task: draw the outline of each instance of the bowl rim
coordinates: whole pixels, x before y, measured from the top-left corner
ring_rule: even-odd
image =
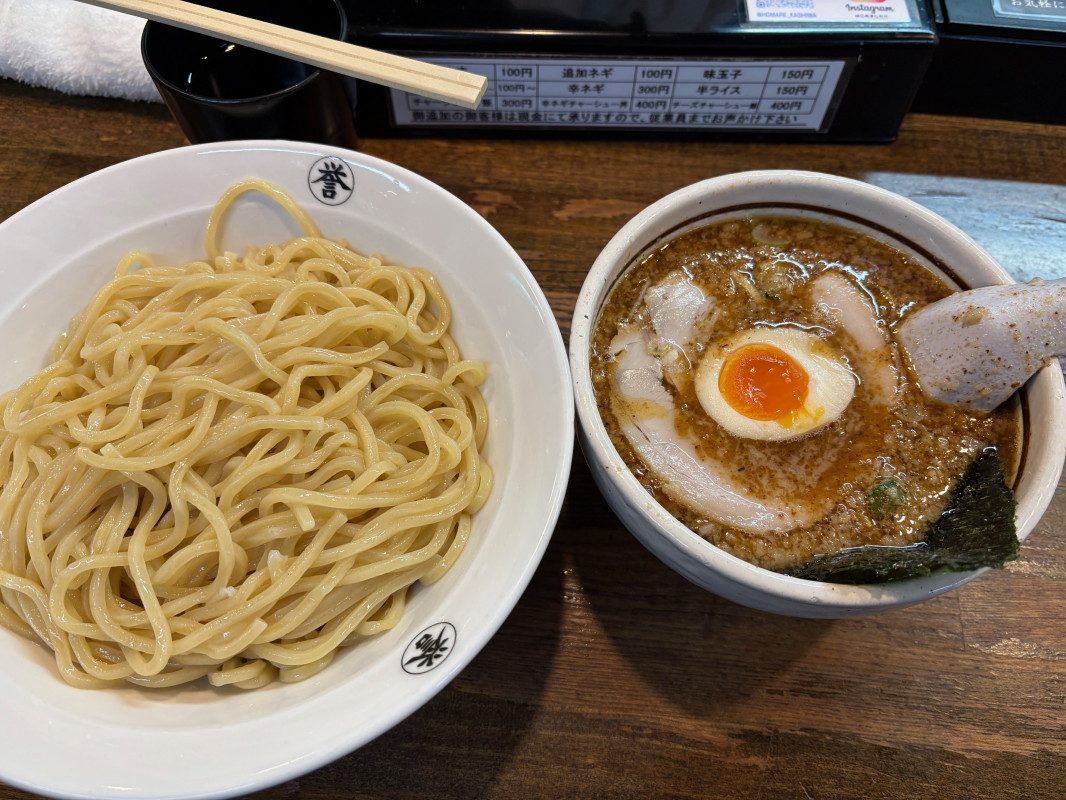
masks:
[[[957,588],[990,569],[933,575],[885,584],[856,585],[821,582],[784,575],[757,566],[714,546],[669,514],[640,483],[615,449],[598,412],[588,357],[592,331],[602,303],[621,274],[651,247],[699,220],[739,205],[717,199],[737,187],[820,189],[846,207],[848,199],[883,205],[958,247],[969,249],[992,283],[1013,283],[1011,275],[982,247],[958,227],[913,200],[861,180],[806,170],[772,169],[731,173],[709,178],[674,191],[643,209],[623,226],[597,256],[578,295],[569,342],[569,355],[582,448],[592,470],[656,531],[631,531],[647,548],[687,578],[715,592],[725,584],[723,595],[742,603],[774,611],[809,616],[849,616],[902,607]],[[1018,539],[1024,541],[1050,502],[1062,471],[1066,444],[1066,386],[1057,360],[1044,367],[1023,391],[1032,392],[1039,378],[1038,390],[1050,394],[1056,415],[1046,432],[1046,457],[1032,468],[1038,478],[1033,502],[1023,509],[1019,503]],[[852,216],[823,197],[808,204],[832,216]],[[749,601],[753,592],[781,600],[773,607]],[[688,208],[686,219],[664,227],[663,220],[678,217]],[[772,199],[759,204],[767,208],[776,206]],[[714,572],[715,588],[705,584]],[[888,225],[871,225],[890,233]],[[896,234],[902,242],[913,238]],[[780,605],[792,605],[787,612]]]

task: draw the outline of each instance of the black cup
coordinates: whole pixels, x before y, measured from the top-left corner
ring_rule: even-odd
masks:
[[[272,138],[314,142],[353,148],[357,143],[352,106],[340,75],[286,58],[151,20],[144,27],[141,42],[142,59],[175,120],[192,143],[242,139]],[[264,2],[260,0],[198,0],[198,4],[342,41],[347,34],[347,22],[340,0],[300,0],[296,2]]]

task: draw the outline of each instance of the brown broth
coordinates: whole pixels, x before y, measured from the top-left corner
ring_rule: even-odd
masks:
[[[733,482],[752,497],[824,505],[831,510],[811,525],[780,532],[758,532],[730,527],[686,508],[636,454],[620,430],[611,341],[621,332],[650,326],[645,291],[679,269],[713,301],[713,310],[699,323],[685,350],[693,367],[710,342],[733,332],[763,325],[792,325],[815,331],[854,364],[859,365],[858,344],[813,305],[807,287],[812,279],[832,269],[842,273],[874,299],[881,324],[893,331],[905,311],[941,299],[953,290],[912,255],[847,227],[803,218],[750,216],[713,223],[678,235],[631,267],[613,289],[596,322],[590,361],[600,413],[615,445],[635,475],[668,511],[697,533],[728,552],[763,567],[782,571],[819,555],[858,545],[905,545],[921,540],[929,523],[940,516],[959,477],[982,450],[995,446],[1010,474],[1016,467],[1020,442],[1020,415],[1015,402],[985,417],[926,399],[899,359],[901,391],[890,409],[880,405],[863,374],[853,399],[838,421],[804,439],[781,442],[741,439],[725,432],[704,412],[695,395],[690,370],[673,373],[666,384],[674,400],[674,431],[694,444],[700,457],[727,466]],[[888,480],[904,488],[907,496],[898,508],[887,512],[871,493]]]

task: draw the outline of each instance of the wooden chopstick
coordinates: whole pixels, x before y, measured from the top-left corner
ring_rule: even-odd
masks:
[[[362,47],[178,0],[80,0],[86,3],[222,38],[228,41],[284,56],[339,73],[469,108],[477,108],[487,86],[487,78],[475,74],[430,64]]]

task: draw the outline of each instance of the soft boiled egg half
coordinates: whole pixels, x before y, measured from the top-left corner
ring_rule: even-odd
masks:
[[[840,417],[855,393],[856,379],[841,356],[819,336],[801,329],[785,327],[760,327],[739,332],[709,344],[695,375],[696,394],[704,410],[725,430],[738,437],[761,440],[782,441],[806,436],[829,425]]]

